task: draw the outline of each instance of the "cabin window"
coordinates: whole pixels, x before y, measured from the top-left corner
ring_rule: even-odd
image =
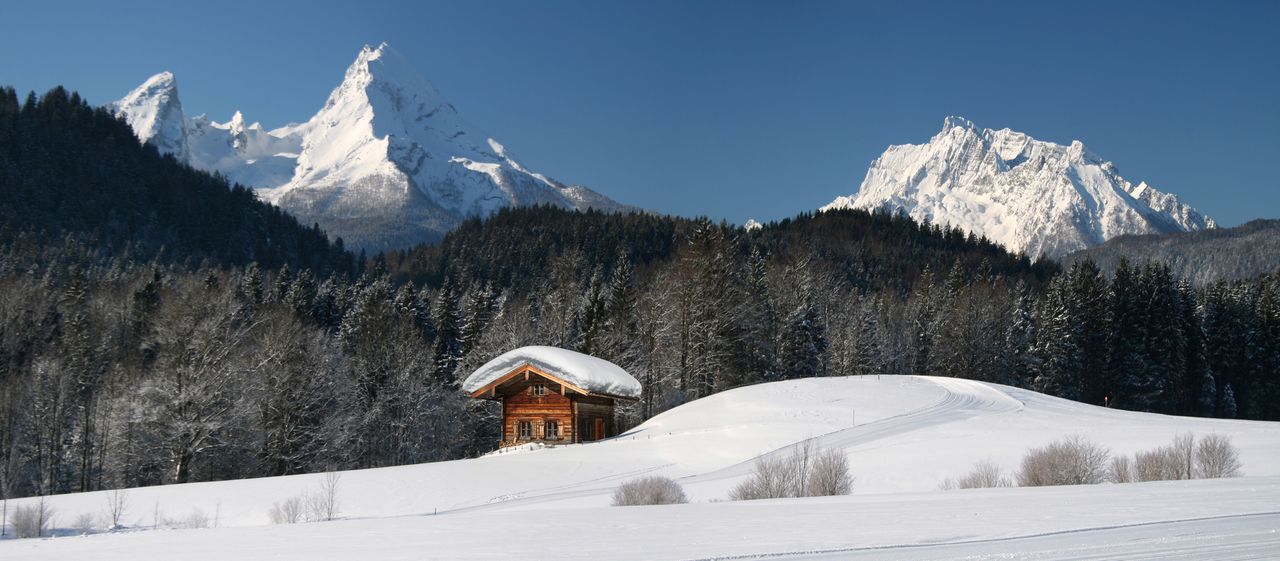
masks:
[[[533,435],[533,425],[531,421],[518,421],[518,437],[521,439],[531,439]]]
[[[559,439],[559,426],[558,421],[552,420],[547,420],[544,424],[544,439],[548,439],[555,440]]]
[[[537,396],[544,396],[547,392],[547,388],[545,383],[535,383],[532,387],[532,395]]]

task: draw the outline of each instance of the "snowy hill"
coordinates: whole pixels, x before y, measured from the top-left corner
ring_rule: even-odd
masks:
[[[131,489],[127,526],[150,528],[156,515],[180,522],[196,512],[217,520],[218,529],[96,535],[80,539],[0,541],[0,556],[30,559],[124,558],[157,559],[181,550],[184,558],[417,558],[426,547],[439,558],[501,558],[511,543],[491,536],[496,527],[535,545],[534,558],[581,558],[676,559],[785,552],[854,551],[874,547],[916,547],[930,542],[972,548],[976,540],[1027,540],[1027,547],[1060,548],[1062,543],[1038,541],[1027,536],[1063,532],[1102,532],[1131,527],[1125,538],[1140,542],[1152,523],[1205,532],[1226,517],[1270,513],[1257,524],[1275,524],[1280,491],[1280,423],[1185,418],[1103,409],[1003,386],[958,379],[888,376],[794,380],[730,390],[668,411],[618,437],[596,443],[530,450],[508,450],[476,459],[345,472],[340,483],[341,522],[247,529],[267,523],[271,504],[315,490],[322,476],[311,475]],[[1025,450],[1065,435],[1082,434],[1121,454],[1167,444],[1177,432],[1229,434],[1240,450],[1245,476],[1237,479],[1050,488],[937,491],[942,480],[967,472],[977,460],[991,460],[1012,472]],[[730,488],[749,474],[756,458],[809,438],[824,448],[845,450],[856,480],[854,496],[708,504],[725,499]],[[607,507],[616,484],[646,474],[662,474],[679,479],[695,504],[663,507]],[[64,519],[102,509],[105,492],[53,497],[53,506]],[[550,529],[566,525],[597,528],[599,539],[566,541]],[[646,547],[656,533],[672,537]],[[1254,526],[1236,524],[1228,528],[1239,533]]]
[[[1122,177],[1114,164],[1089,151],[1077,140],[1066,146],[1038,140],[1012,130],[979,129],[971,121],[958,117],[947,117],[941,131],[925,144],[892,145],[872,163],[857,194],[839,197],[822,209],[853,207],[865,209],[885,208],[906,213],[914,218],[957,227],[1000,243],[1016,252],[1057,257],[1127,234],[1158,234],[1214,228],[1214,222],[1171,194],[1161,192],[1142,182],[1134,184]]]
[[[247,124],[239,112],[223,124],[202,116],[187,119],[183,113],[173,75],[161,72],[110,108],[132,125],[140,139],[200,169],[224,174],[232,181],[256,188],[261,196],[296,215],[304,224],[319,222],[332,237],[342,237],[348,247],[375,251],[435,240],[470,216],[482,216],[506,206],[553,205],[565,208],[613,211],[630,209],[585,187],[563,184],[521,166],[500,143],[464,121],[450,103],[402,57],[385,44],[363,49],[319,112],[306,122],[266,131],[259,123]]]

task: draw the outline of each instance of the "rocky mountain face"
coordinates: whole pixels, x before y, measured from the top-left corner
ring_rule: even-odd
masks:
[[[1033,257],[1059,257],[1124,234],[1160,234],[1211,229],[1215,222],[1169,193],[1161,192],[1142,182],[1134,184],[1122,177],[1114,164],[1090,152],[1077,140],[1066,146],[1038,140],[1017,131],[981,129],[961,117],[947,117],[942,130],[925,144],[892,145],[872,163],[857,194],[839,197],[822,209],[838,208],[889,209],[922,220],[959,227]]]
[[[488,215],[501,207],[547,205],[583,210],[621,211],[630,208],[584,187],[564,184],[521,166],[500,143],[465,121],[448,101],[401,56],[385,44],[363,49],[321,109],[305,123],[267,130],[257,123],[247,124],[239,112],[223,124],[202,115],[189,119],[183,114],[174,77],[165,71],[109,107],[131,125],[140,139],[200,169],[222,173],[231,181],[254,187],[260,196],[291,212],[304,223],[318,222],[333,237],[342,237],[347,247],[375,252],[434,241],[468,217]]]
[[[166,71],[153,76],[121,99],[108,105],[108,109],[118,117],[127,121],[141,142],[153,144],[160,152],[172,154],[181,161],[189,161],[187,121],[179,98],[176,80],[173,74]]]

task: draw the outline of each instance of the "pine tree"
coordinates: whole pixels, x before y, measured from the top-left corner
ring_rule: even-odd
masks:
[[[764,253],[757,247],[752,249],[746,264],[744,294],[739,320],[743,327],[741,345],[744,351],[735,361],[735,366],[744,372],[744,382],[748,383],[774,380],[778,378],[778,368],[776,362],[777,319],[772,295],[769,286],[768,262]]]
[[[1104,396],[1115,391],[1107,385],[1108,339],[1108,281],[1095,263],[1087,259],[1075,264],[1067,274],[1070,284],[1070,305],[1068,309],[1071,318],[1078,326],[1079,369],[1074,376],[1078,381],[1078,399],[1086,403],[1102,405]]]
[[[1238,411],[1236,400],[1232,385],[1228,383],[1225,387],[1220,405],[1221,417],[1231,419],[1236,418]]]
[[[1182,361],[1183,368],[1180,381],[1176,384],[1179,403],[1178,413],[1182,415],[1209,416],[1213,413],[1215,386],[1205,358],[1205,341],[1202,323],[1198,310],[1197,296],[1189,281],[1184,279],[1178,283],[1177,294],[1177,315],[1178,327],[1184,338],[1184,355]]]
[[[575,319],[578,340],[575,346],[579,352],[590,355],[599,354],[601,341],[607,318],[608,294],[602,266],[597,266],[593,272],[587,285],[586,290],[579,302]]]
[[[1021,283],[1016,290],[1018,297],[1017,305],[1013,308],[1013,319],[1009,323],[1005,334],[1002,370],[1006,373],[1003,383],[1019,387],[1030,387],[1039,365],[1035,352],[1037,344],[1037,329],[1034,311],[1034,302],[1028,287]]]
[[[823,373],[823,358],[829,345],[824,324],[813,303],[811,295],[805,295],[800,305],[788,315],[779,355],[779,367],[782,379],[792,379],[818,376]]]
[[[1082,368],[1084,349],[1081,343],[1083,336],[1083,327],[1074,314],[1075,304],[1071,288],[1065,276],[1060,276],[1051,282],[1039,313],[1042,322],[1037,350],[1039,367],[1031,387],[1040,392],[1069,399],[1079,400],[1081,393],[1080,377]]]
[[[457,384],[456,369],[463,353],[462,314],[458,304],[458,296],[451,279],[446,278],[432,306],[432,320],[436,328],[435,359],[435,378],[446,385],[451,386]]]

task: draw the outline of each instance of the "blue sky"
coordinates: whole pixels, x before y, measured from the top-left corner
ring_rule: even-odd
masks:
[[[621,201],[663,212],[729,219],[777,219],[820,206],[857,189],[868,164],[890,144],[925,142],[950,114],[964,115],[985,128],[1010,128],[1059,143],[1079,139],[1096,153],[1115,162],[1126,177],[1173,192],[1228,226],[1259,217],[1280,217],[1280,31],[1280,2],[895,2],[579,2],[274,2],[265,7],[233,1],[206,3],[5,2],[0,22],[0,81],[24,91],[66,84],[96,102],[111,101],[162,69],[176,73],[185,110],[224,121],[235,109],[269,127],[306,119],[317,110],[363,44],[387,41],[418,67],[469,120],[501,141],[527,166],[566,182],[586,185]]]

